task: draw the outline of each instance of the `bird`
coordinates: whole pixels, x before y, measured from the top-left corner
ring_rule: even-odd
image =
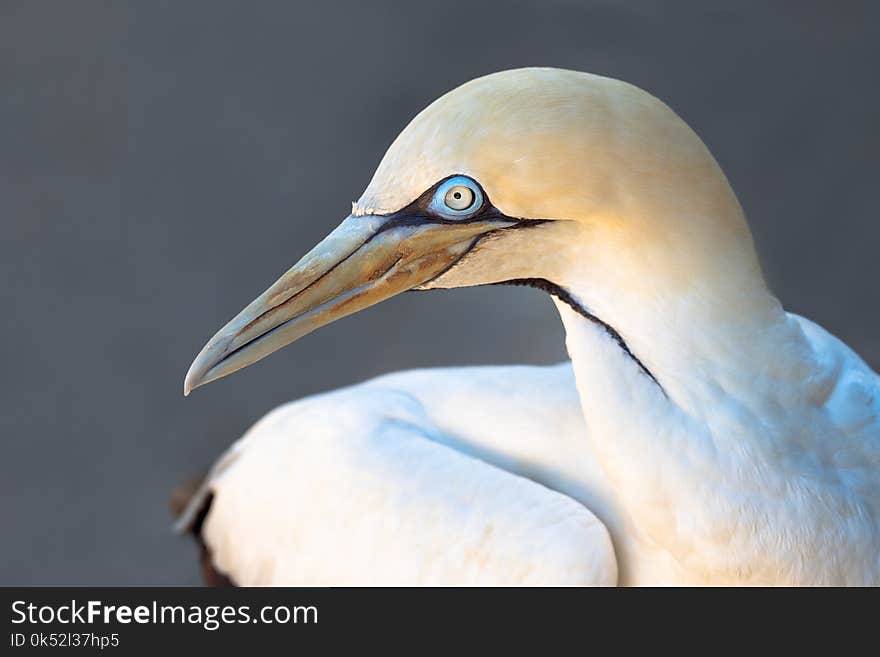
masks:
[[[339,226],[213,336],[194,360],[185,378],[184,393],[255,362],[315,329],[404,291],[509,283],[534,286],[550,294],[562,320],[570,362],[548,367],[473,367],[403,372],[286,404],[265,416],[222,456],[190,501],[177,526],[195,533],[214,579],[236,584],[675,585],[880,585],[880,378],[855,352],[816,323],[786,311],[765,280],[743,209],[720,166],[695,132],[663,101],[629,83],[587,73],[553,68],[527,68],[491,73],[449,91],[416,115],[389,147],[363,194]]]

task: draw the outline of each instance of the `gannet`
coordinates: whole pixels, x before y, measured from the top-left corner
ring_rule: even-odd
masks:
[[[880,380],[849,347],[809,320],[787,312],[766,285],[743,212],[722,170],[697,135],[665,103],[627,83],[581,72],[533,67],[496,73],[466,83],[441,97],[416,116],[391,145],[352,212],[334,231],[218,332],[198,354],[185,379],[185,392],[245,367],[321,326],[406,290],[511,283],[531,284],[552,294],[565,328],[570,363],[548,368],[470,368],[396,374],[283,406],[260,421],[220,459],[179,523],[196,529],[212,568],[238,584],[643,584],[880,585]]]

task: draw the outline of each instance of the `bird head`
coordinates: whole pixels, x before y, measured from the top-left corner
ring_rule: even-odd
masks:
[[[623,82],[584,73],[554,69],[520,69],[484,76],[452,90],[419,113],[390,146],[368,186],[342,223],[218,332],[199,353],[185,379],[185,392],[253,363],[323,325],[407,290],[478,285],[526,279],[547,281],[602,318],[625,327],[643,312],[723,280],[730,290],[749,289],[761,277],[747,225],[728,182],[704,144],[671,109],[646,92]]]

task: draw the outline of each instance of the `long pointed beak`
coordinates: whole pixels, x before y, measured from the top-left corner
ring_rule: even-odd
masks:
[[[223,327],[203,348],[191,365],[184,382],[184,393],[249,365],[322,326],[403,292],[426,283],[449,269],[487,233],[514,225],[513,221],[497,219],[456,223],[409,220],[394,215],[382,216],[350,216],[270,287]]]

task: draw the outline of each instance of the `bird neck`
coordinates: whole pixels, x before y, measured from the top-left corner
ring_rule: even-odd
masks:
[[[739,275],[705,276],[692,285],[664,295],[657,285],[632,286],[633,294],[606,296],[593,271],[590,285],[580,285],[573,274],[564,287],[571,298],[555,300],[566,330],[566,345],[572,361],[590,446],[608,482],[611,508],[620,510],[607,520],[623,543],[618,548],[633,553],[647,544],[661,546],[663,555],[673,554],[675,565],[688,562],[688,552],[696,542],[726,541],[726,519],[737,517],[720,495],[712,499],[711,485],[747,488],[742,478],[772,462],[772,452],[790,448],[783,442],[793,440],[789,410],[803,401],[812,362],[811,348],[798,322],[785,312],[776,298],[768,291],[757,269],[744,269]],[[621,571],[623,581],[639,582],[640,573]],[[650,564],[650,559],[628,559],[629,564]],[[726,563],[716,567],[733,571],[739,566]],[[687,572],[680,581],[701,581]],[[693,526],[682,527],[682,517],[690,518]]]
[[[801,330],[767,288],[745,216],[721,173],[687,194],[688,204],[666,194],[657,202],[617,211],[614,216],[626,216],[626,220],[601,217],[594,220],[553,224],[550,250],[556,255],[545,276],[567,295],[560,307],[566,327],[568,347],[581,380],[594,380],[601,386],[618,379],[629,388],[628,373],[638,374],[638,381],[649,384],[644,393],[647,398],[659,392],[667,402],[689,413],[702,414],[718,392],[746,399],[765,393],[756,387],[759,378],[769,383],[798,375],[797,368],[808,346]],[[596,351],[581,346],[597,340],[609,348]],[[594,362],[601,352],[605,362]]]
[[[776,298],[765,289],[753,292],[747,304],[729,303],[729,297],[714,297],[706,290],[695,291],[693,295],[671,299],[630,297],[616,302],[614,310],[606,313],[581,300],[576,288],[564,302],[558,304],[566,330],[567,346],[579,375],[607,384],[614,379],[634,385],[629,374],[638,374],[636,389],[649,398],[658,392],[671,404],[689,413],[702,414],[718,394],[746,401],[761,396],[784,380],[793,381],[804,374],[799,370],[809,346],[799,326],[784,310]]]

